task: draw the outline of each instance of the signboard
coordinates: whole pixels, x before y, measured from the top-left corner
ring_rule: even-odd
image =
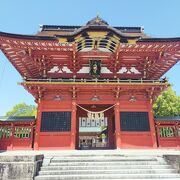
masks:
[[[94,77],[100,76],[101,72],[101,61],[99,60],[90,60],[90,73],[92,76],[96,76]]]

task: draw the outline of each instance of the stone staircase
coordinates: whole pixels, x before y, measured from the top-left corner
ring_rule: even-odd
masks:
[[[99,153],[93,153],[89,152],[84,154],[82,151],[77,154],[69,154],[50,156],[45,156],[41,169],[39,172],[38,176],[35,177],[35,180],[71,180],[75,179],[77,180],[81,179],[85,180],[92,179],[102,180],[123,179],[164,179],[162,180],[169,179],[180,179],[180,174],[177,173],[175,169],[173,169],[171,165],[168,165],[166,161],[160,156],[152,156],[130,155],[124,155],[117,153],[103,153],[103,151]]]

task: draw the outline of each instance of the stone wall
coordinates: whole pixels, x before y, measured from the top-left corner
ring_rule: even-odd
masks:
[[[166,155],[162,156],[164,157],[166,161],[170,164],[176,169],[179,174],[180,172],[180,155]]]
[[[22,155],[16,156],[10,156],[6,155],[8,156],[0,156],[0,179],[3,180],[10,180],[14,179],[19,180],[33,180],[34,178],[34,176],[36,176],[42,164],[42,163],[44,156],[42,155],[38,155],[20,156]]]

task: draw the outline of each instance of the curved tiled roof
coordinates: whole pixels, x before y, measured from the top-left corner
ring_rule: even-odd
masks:
[[[88,71],[84,70],[92,58],[98,58],[103,62],[107,69],[100,78],[114,78],[113,73],[117,73],[116,78],[127,79],[139,79],[141,78],[157,80],[175,64],[180,60],[180,38],[149,38],[144,32],[142,27],[111,27],[102,19],[96,17],[84,26],[68,26],[46,25],[41,26],[41,31],[35,35],[23,35],[0,32],[0,48],[10,61],[24,78],[36,78],[40,79],[45,77],[52,78],[71,78],[73,73],[77,75],[76,78],[91,78]],[[66,70],[61,71],[64,67]]]
[[[90,29],[91,30],[103,30],[112,31],[118,35],[125,37],[148,37],[145,33],[144,35],[143,28],[141,27],[115,27],[109,26],[109,24],[98,16],[89,21],[87,23],[85,26],[72,26],[60,25],[62,26],[56,25],[44,25],[40,26],[40,32],[38,32],[37,36],[42,36],[46,35],[53,36],[59,35],[60,36],[72,36],[77,34],[83,31],[84,30]]]
[[[155,120],[158,121],[180,121],[180,116],[162,116],[158,117],[155,117]]]
[[[172,38],[143,38],[138,40],[138,42],[179,42],[180,41],[180,37],[174,37]]]
[[[35,121],[35,116],[0,116],[0,122],[31,122]]]
[[[0,30],[0,36],[8,37],[12,38],[25,39],[40,40],[56,40],[56,38],[54,37],[48,36],[44,36],[30,35],[15,34],[5,32],[1,32]]]

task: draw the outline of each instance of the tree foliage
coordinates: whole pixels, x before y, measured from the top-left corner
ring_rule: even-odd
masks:
[[[180,96],[177,96],[175,92],[172,88],[173,87],[170,87],[160,95],[156,100],[153,106],[153,108],[155,116],[173,116],[180,115]]]
[[[15,105],[11,110],[6,113],[6,116],[36,116],[36,112],[37,110],[36,106],[32,105],[28,105],[25,103],[20,103],[16,105]]]

